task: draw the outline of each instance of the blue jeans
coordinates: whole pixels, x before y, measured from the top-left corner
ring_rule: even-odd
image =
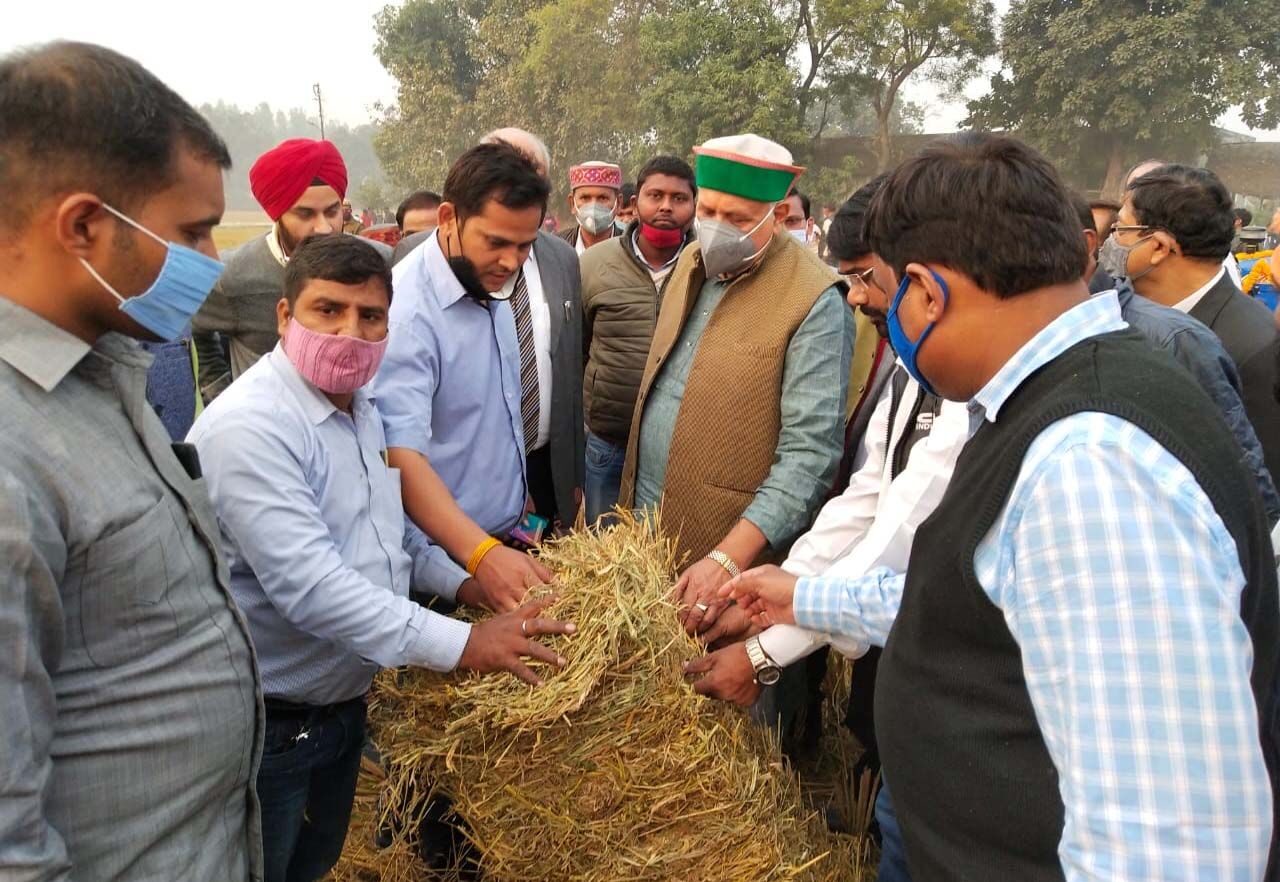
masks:
[[[587,524],[593,524],[601,515],[610,512],[618,501],[625,455],[625,447],[613,445],[588,431],[586,439],[584,492]]]
[[[363,698],[321,708],[281,709],[270,703],[267,709],[263,757],[256,785],[261,805],[266,882],[313,882],[324,876],[337,862],[344,844],[354,799],[365,728],[366,707]]]
[[[911,878],[908,868],[900,828],[888,789],[882,777],[882,783],[875,805],[875,816],[882,836],[881,855],[877,876],[877,882],[910,882]]]

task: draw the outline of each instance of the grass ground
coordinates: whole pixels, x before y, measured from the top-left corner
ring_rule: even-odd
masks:
[[[270,227],[269,223],[251,224],[229,226],[220,226],[214,229],[213,234],[215,244],[219,251],[235,248],[254,238],[265,234]]]

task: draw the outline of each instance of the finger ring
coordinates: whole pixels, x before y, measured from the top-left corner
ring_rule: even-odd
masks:
[[[521,621],[521,632],[523,636],[528,636],[527,632],[527,628],[528,620],[526,619]]]
[[[700,602],[695,604],[695,608],[704,613],[708,612],[709,606],[706,604]]]

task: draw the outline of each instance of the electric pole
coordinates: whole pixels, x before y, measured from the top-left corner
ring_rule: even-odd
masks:
[[[319,126],[322,140],[325,139],[325,128],[322,93],[320,83],[313,84],[313,93],[318,107],[319,121]]]

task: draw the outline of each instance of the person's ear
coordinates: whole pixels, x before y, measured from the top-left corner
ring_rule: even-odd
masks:
[[[115,218],[106,210],[98,197],[89,193],[74,193],[65,198],[54,207],[55,234],[58,242],[73,257],[90,260],[114,235]]]
[[[946,310],[949,298],[949,285],[940,275],[923,264],[910,262],[905,269],[906,277],[910,279],[912,285],[921,289],[923,294],[924,317],[927,322],[937,322]]]
[[[289,324],[291,313],[287,299],[282,297],[278,300],[276,309],[277,317],[277,328],[278,336],[282,338],[284,337]]]
[[[1156,230],[1153,235],[1154,244],[1151,259],[1151,265],[1157,265],[1168,258],[1181,256],[1181,249],[1175,237],[1166,231],[1162,230]]]
[[[1099,237],[1096,229],[1092,228],[1086,228],[1083,230],[1085,241],[1087,254],[1088,258],[1093,258],[1097,255],[1099,247]]]
[[[789,212],[789,208],[785,199],[775,205],[772,213],[778,226],[785,228],[785,222]]]

